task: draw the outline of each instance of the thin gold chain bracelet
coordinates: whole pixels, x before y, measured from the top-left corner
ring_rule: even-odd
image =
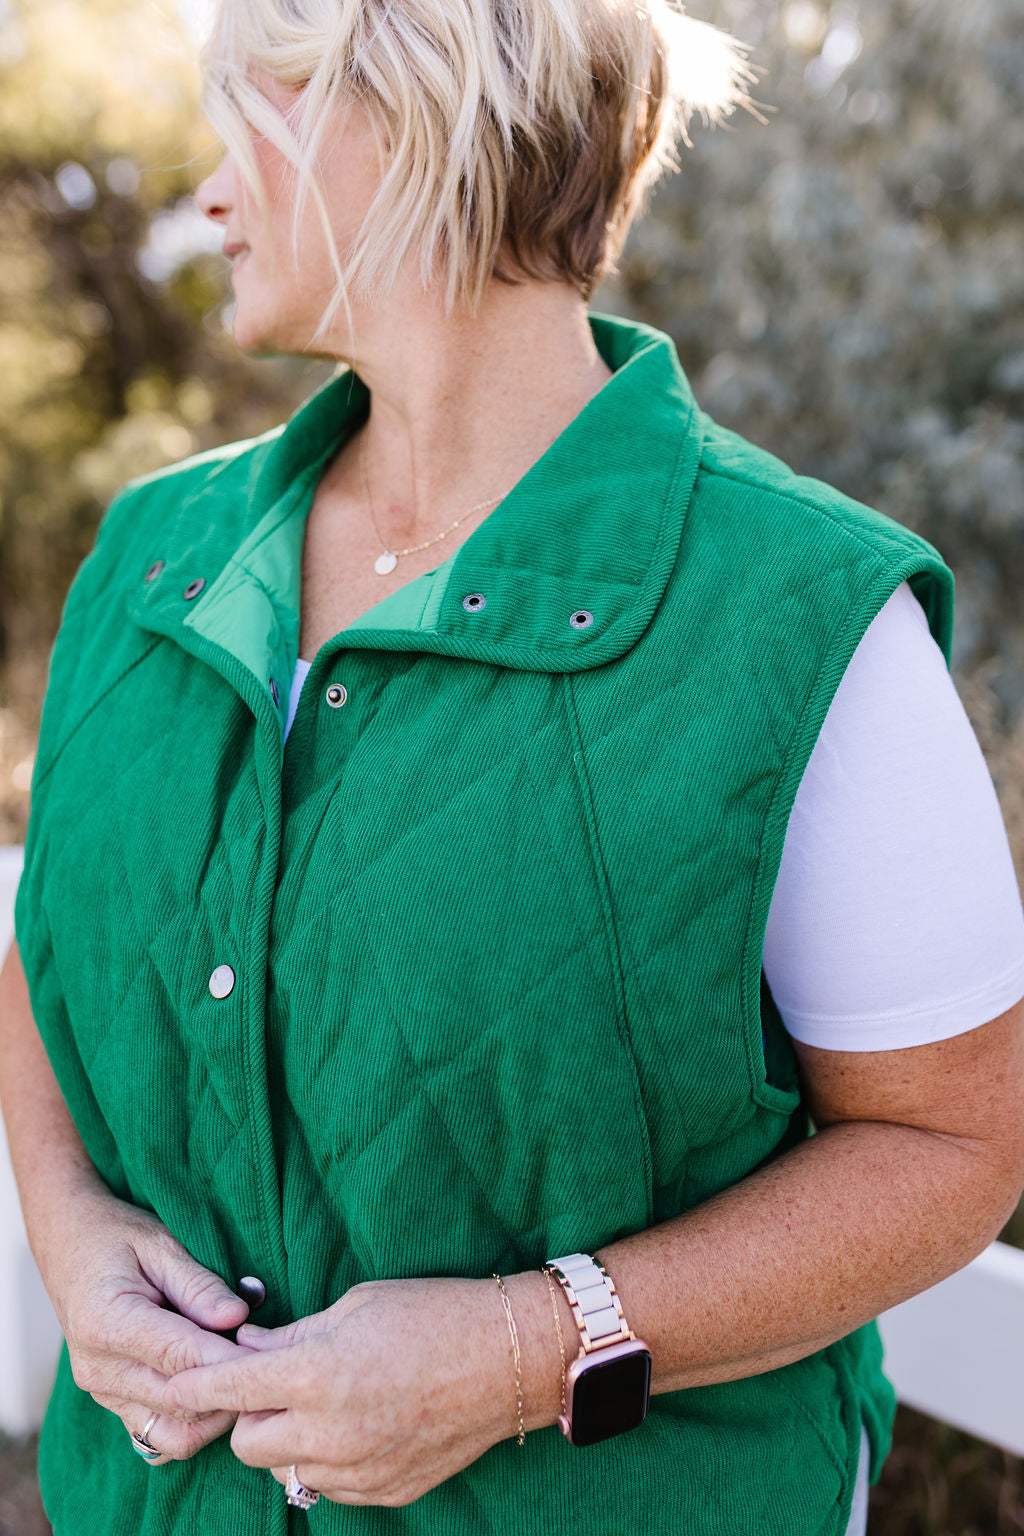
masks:
[[[502,1277],[497,1274],[492,1274],[499,1288],[508,1323],[512,1344],[514,1361],[518,1424],[516,1442],[521,1448],[525,1441],[525,1434],[521,1380],[521,1361],[517,1329],[513,1315],[511,1305]]]
[[[566,1381],[566,1354],[563,1335],[558,1310],[556,1292],[551,1270],[545,1266],[541,1266],[541,1272],[545,1275],[550,1293],[559,1345],[561,1361],[561,1404],[562,1414],[566,1413],[565,1385]]]

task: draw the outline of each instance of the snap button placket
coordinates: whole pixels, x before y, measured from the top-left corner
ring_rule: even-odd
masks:
[[[336,709],[341,707],[346,703],[348,696],[347,688],[340,684],[332,684],[326,689],[325,696],[327,704],[331,707]]]
[[[156,560],[148,569],[145,574],[144,579],[145,583],[150,583],[156,579],[163,571],[165,562],[162,560]]]
[[[594,621],[593,614],[586,610],[579,609],[573,611],[569,619],[569,623],[572,628],[579,630],[589,627]]]
[[[212,996],[219,1000],[228,997],[234,988],[236,980],[235,973],[231,966],[223,964],[216,967],[209,978],[209,989]]]
[[[462,601],[463,608],[468,612],[475,613],[481,611],[486,605],[487,600],[484,594],[477,592],[466,595]]]
[[[197,577],[188,583],[183,592],[183,596],[186,601],[190,601],[197,597],[203,590],[206,584],[205,578]]]

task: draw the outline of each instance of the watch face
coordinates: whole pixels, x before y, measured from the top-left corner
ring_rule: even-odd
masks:
[[[645,1350],[628,1353],[603,1363],[595,1363],[577,1377],[572,1388],[572,1443],[576,1445],[592,1444],[639,1426],[646,1415],[649,1392],[651,1356]]]

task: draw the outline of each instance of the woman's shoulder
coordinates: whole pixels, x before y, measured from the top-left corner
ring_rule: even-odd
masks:
[[[284,428],[279,427],[259,436],[218,446],[127,481],[110,500],[101,517],[92,548],[76,574],[65,603],[61,629],[66,631],[78,612],[91,610],[99,593],[109,600],[119,590],[137,586],[144,575],[176,552],[180,555],[207,542],[215,526],[227,541],[241,542],[254,515],[254,491],[264,463]]]
[[[111,541],[124,536],[141,520],[162,516],[169,504],[181,509],[195,505],[199,498],[222,491],[230,495],[239,485],[254,479],[284,429],[283,424],[261,435],[217,446],[129,480],[115,494],[101,518],[97,540]]]
[[[779,614],[796,624],[817,607],[862,630],[900,582],[908,581],[925,611],[938,645],[948,654],[952,633],[953,575],[941,553],[926,537],[823,480],[798,473],[777,456],[701,412],[702,441],[699,467],[687,519],[691,545],[715,551],[718,565],[729,573],[729,584],[748,604],[757,601],[774,629]]]
[[[702,413],[703,438],[698,489],[725,508],[734,507],[742,514],[737,521],[755,526],[759,537],[783,532],[793,538],[827,539],[830,533],[840,544],[851,539],[872,546],[880,557],[908,552],[928,552],[941,562],[942,556],[927,540],[880,510],[862,502],[833,485],[809,475],[800,474],[774,454]]]

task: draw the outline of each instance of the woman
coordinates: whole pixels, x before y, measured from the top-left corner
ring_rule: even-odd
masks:
[[[4,1107],[31,1239],[68,1340],[43,1437],[43,1495],[57,1533],[282,1532],[307,1509],[326,1532],[832,1533],[863,1529],[865,1486],[884,1458],[892,1410],[871,1318],[966,1262],[1000,1229],[1024,1181],[1024,919],[991,783],[948,680],[952,578],[929,543],[764,454],[700,415],[667,336],[584,308],[690,108],[720,115],[743,96],[744,66],[728,41],[665,10],[601,0],[407,0],[328,7],[311,0],[224,0],[206,62],[210,111],[230,151],[197,195],[234,261],[235,335],[245,350],[312,352],[350,364],[281,430],[134,482],[114,503],[68,599],[45,704],[16,940],[3,975]]]

